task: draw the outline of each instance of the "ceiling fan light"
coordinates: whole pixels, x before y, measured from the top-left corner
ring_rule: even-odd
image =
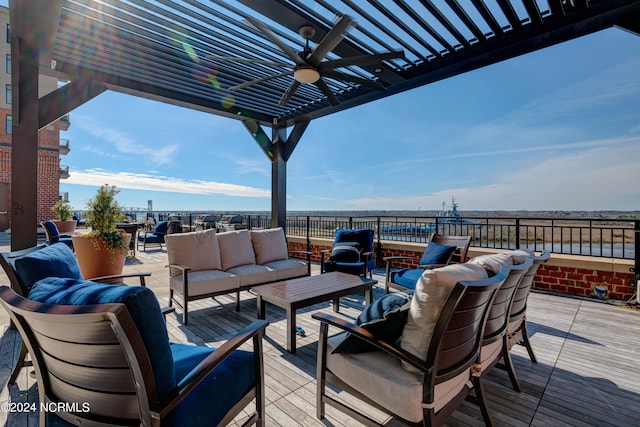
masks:
[[[298,67],[294,72],[294,76],[295,80],[301,83],[308,84],[312,84],[316,82],[320,79],[320,75],[316,69],[312,67],[306,67]]]

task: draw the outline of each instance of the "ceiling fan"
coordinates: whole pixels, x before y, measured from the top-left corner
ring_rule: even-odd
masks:
[[[327,98],[331,105],[339,105],[340,101],[323,78],[330,78],[350,82],[374,89],[381,90],[386,89],[381,83],[371,80],[337,71],[336,69],[349,66],[364,66],[378,64],[385,60],[403,58],[405,53],[401,50],[323,61],[326,56],[343,40],[350,28],[356,26],[355,20],[344,14],[338,18],[331,29],[314,49],[309,48],[309,40],[315,35],[315,29],[310,25],[305,25],[299,28],[298,32],[306,41],[303,51],[297,52],[290,46],[285,43],[272,31],[266,25],[252,17],[246,17],[247,21],[255,28],[262,32],[266,37],[286,54],[295,64],[290,64],[261,61],[243,60],[245,61],[286,67],[292,70],[267,76],[239,84],[228,89],[233,90],[238,90],[280,77],[292,74],[294,79],[279,101],[279,105],[286,105],[290,100],[300,84],[314,84]]]

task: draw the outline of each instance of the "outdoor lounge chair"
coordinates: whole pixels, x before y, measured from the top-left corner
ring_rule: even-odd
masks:
[[[74,254],[66,245],[55,244],[50,246],[42,245],[18,251],[0,253],[0,262],[9,280],[11,288],[19,295],[27,298],[34,284],[40,280],[50,277],[55,277],[82,280],[81,272]],[[136,273],[93,278],[94,282],[121,280],[128,278],[138,278],[141,286],[146,286],[145,278],[151,273]],[[23,342],[18,361],[11,374],[8,384],[14,384],[21,368],[31,363],[26,361],[27,350]],[[165,313],[171,310],[164,309]]]
[[[361,229],[338,229],[331,250],[324,250],[320,251],[321,257],[321,273],[336,271],[357,275],[365,277],[368,275],[372,278],[372,271],[376,265],[375,258],[373,255],[373,230],[366,228]],[[329,257],[325,261],[325,256],[330,253]]]
[[[386,274],[385,275],[385,293],[389,293],[389,288],[393,288],[403,290],[410,289],[414,289],[419,278],[425,269],[431,269],[441,267],[453,263],[461,263],[465,262],[467,253],[471,240],[471,236],[448,236],[440,234],[434,234],[430,242],[426,247],[422,257],[418,260],[416,257],[396,256],[384,257]],[[411,261],[419,261],[418,268],[408,268],[394,269],[394,263]]]
[[[170,221],[159,221],[155,226],[153,232],[142,232],[138,234],[137,240],[138,250],[141,244],[144,252],[146,252],[146,247],[150,245],[159,245],[160,249],[162,249],[162,246],[165,242],[165,236],[170,233],[175,232],[176,228],[173,224],[178,222]]]
[[[533,351],[526,327],[526,316],[527,302],[534,279],[540,266],[549,260],[550,254],[548,250],[544,250],[539,256],[530,255],[534,263],[524,275],[515,293],[510,310],[508,328],[508,342],[503,343],[505,346],[504,351],[508,351],[512,348],[513,344],[519,344],[525,347],[532,362],[537,364],[537,360]],[[513,364],[505,366],[508,372],[512,383],[513,388],[517,391],[521,390],[515,371]]]
[[[45,221],[41,223],[44,230],[46,238],[46,244],[51,245],[57,243],[63,243],[73,250],[73,244],[71,236],[62,236],[59,231],[57,225],[52,221]]]
[[[329,404],[366,425],[378,424],[365,414],[350,405],[351,399],[342,398],[343,392],[352,395],[410,425],[442,425],[475,388],[484,421],[491,425],[491,418],[486,407],[478,370],[478,360],[483,332],[489,310],[497,290],[506,278],[505,271],[488,279],[481,266],[454,268],[443,267],[441,272],[431,274],[430,292],[446,287],[450,292],[440,293],[437,299],[442,303],[438,316],[429,315],[431,321],[418,324],[412,332],[426,347],[422,358],[406,348],[404,342],[410,322],[403,327],[401,347],[378,339],[365,329],[344,318],[324,313],[311,315],[321,322],[318,348],[316,412],[319,419],[325,419],[325,404]],[[328,337],[329,325],[346,331],[375,347],[374,351],[347,354],[334,351],[344,338],[345,333]],[[453,270],[475,271],[474,276],[485,278],[476,280],[455,280],[470,274]],[[342,392],[328,394],[324,391],[329,384]],[[414,294],[410,310],[414,309],[416,298]],[[419,288],[416,293],[425,289]]]
[[[262,336],[268,323],[263,320],[256,320],[218,348],[170,343],[159,305],[153,292],[148,288],[101,284],[70,279],[50,278],[37,282],[31,293],[31,300],[24,299],[6,286],[0,287],[0,301],[17,327],[33,359],[40,403],[62,409],[52,412],[41,412],[41,425],[82,425],[198,426],[226,425],[255,400],[255,410],[249,412],[247,424],[264,425],[264,381],[262,347]],[[247,341],[253,341],[253,351],[237,350]]]

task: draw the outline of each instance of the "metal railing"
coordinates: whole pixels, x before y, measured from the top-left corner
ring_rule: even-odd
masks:
[[[413,217],[403,216],[303,215],[292,215],[287,217],[286,226],[288,235],[310,238],[334,238],[337,229],[370,228],[374,230],[376,241],[395,241],[427,243],[435,232],[450,235],[468,235],[472,237],[472,247],[507,249],[528,248],[538,251],[546,249],[554,253],[624,259],[635,259],[638,243],[635,238],[640,235],[640,218],[586,218],[516,217],[474,217],[470,218],[430,216]],[[143,213],[159,220],[179,219],[183,225],[192,225],[198,216],[204,214],[221,216],[228,213],[185,212],[147,212]],[[271,216],[265,213],[248,213],[244,214],[248,228],[268,228],[271,224]]]

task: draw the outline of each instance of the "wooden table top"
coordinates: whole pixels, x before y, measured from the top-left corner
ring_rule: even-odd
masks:
[[[340,272],[332,272],[328,273],[281,281],[255,287],[252,290],[270,302],[277,301],[285,303],[293,303],[330,295],[348,290],[356,291],[370,287],[378,283],[377,280],[370,279]]]

